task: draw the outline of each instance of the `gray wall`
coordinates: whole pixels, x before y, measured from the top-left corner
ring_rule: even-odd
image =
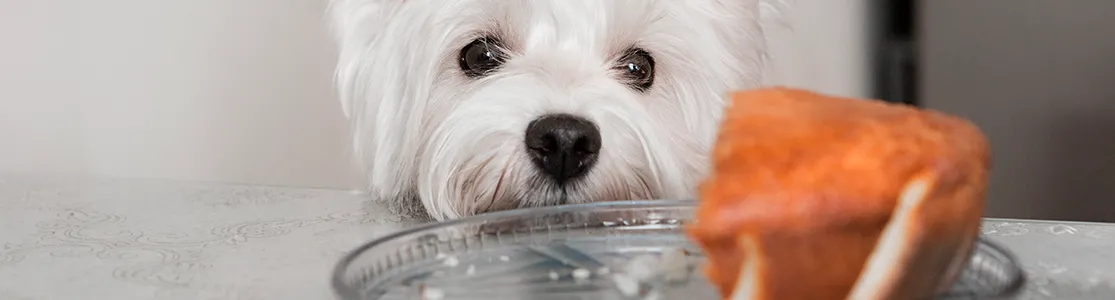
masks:
[[[1115,63],[1115,1],[1105,0],[1052,1],[1048,0],[925,0],[921,6],[922,59],[921,98],[924,106],[968,117],[982,127],[991,140],[995,157],[988,216],[1072,220],[1115,221]]]

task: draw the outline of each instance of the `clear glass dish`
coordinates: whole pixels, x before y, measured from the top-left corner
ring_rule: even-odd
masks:
[[[689,241],[682,230],[683,225],[692,220],[695,210],[694,201],[654,201],[608,202],[505,211],[434,224],[393,234],[363,245],[342,259],[334,271],[332,284],[338,297],[345,300],[402,299],[579,299],[717,299],[718,295],[704,277],[701,250]],[[1016,261],[1008,251],[986,240],[981,240],[962,276],[951,291],[936,299],[1009,299],[1017,293],[1024,280]],[[650,280],[636,286],[636,296],[619,292],[614,274],[625,268],[632,259],[652,257],[682,249],[690,254],[684,277],[670,280]]]

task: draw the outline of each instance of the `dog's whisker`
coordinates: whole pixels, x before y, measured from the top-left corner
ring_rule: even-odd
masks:
[[[512,156],[509,156],[501,170],[500,178],[497,181],[487,208],[484,210],[489,212],[496,201],[505,178],[511,167],[512,160]]]
[[[491,161],[495,159],[495,156],[493,155],[484,160],[484,161],[475,167],[473,172],[469,176],[471,182],[475,183],[479,181],[480,177],[484,172],[487,168]],[[470,201],[469,206],[469,211],[475,212],[478,205],[477,201]]]
[[[647,166],[650,172],[650,176],[657,182],[661,181],[660,171],[658,167],[657,158],[649,148],[649,145],[646,137],[642,131],[637,128],[631,127],[631,129],[634,133],[635,137],[639,139],[640,148],[647,161]],[[647,183],[646,179],[639,176],[640,181],[645,185]]]
[[[630,197],[634,199],[643,199],[650,198],[650,189],[645,177],[640,174],[635,176],[637,182],[640,189],[632,189],[630,192]],[[639,192],[645,195],[638,195]]]

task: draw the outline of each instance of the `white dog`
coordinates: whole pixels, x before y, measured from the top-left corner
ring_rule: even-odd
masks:
[[[369,179],[371,194],[411,213],[426,214],[439,221],[491,211],[571,203],[632,199],[691,198],[708,166],[708,154],[716,134],[728,90],[755,88],[762,82],[766,44],[763,28],[784,0],[334,0],[330,13],[340,48],[337,82],[345,113],[351,119],[357,156]]]

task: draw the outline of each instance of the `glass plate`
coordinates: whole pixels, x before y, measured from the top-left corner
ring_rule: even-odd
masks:
[[[543,300],[618,299],[718,299],[717,293],[704,277],[702,255],[699,248],[689,242],[681,226],[691,221],[695,211],[695,201],[641,201],[608,202],[505,211],[434,224],[393,234],[361,246],[342,260],[334,271],[333,286],[340,299],[351,300],[394,299],[533,299]],[[1009,252],[982,238],[966,269],[952,290],[937,299],[1010,299],[1020,288],[1023,281],[1022,272]],[[616,284],[631,283],[614,279],[632,259],[655,258],[666,252],[687,251],[690,255],[679,278],[648,280],[635,286],[636,293],[621,293]]]

